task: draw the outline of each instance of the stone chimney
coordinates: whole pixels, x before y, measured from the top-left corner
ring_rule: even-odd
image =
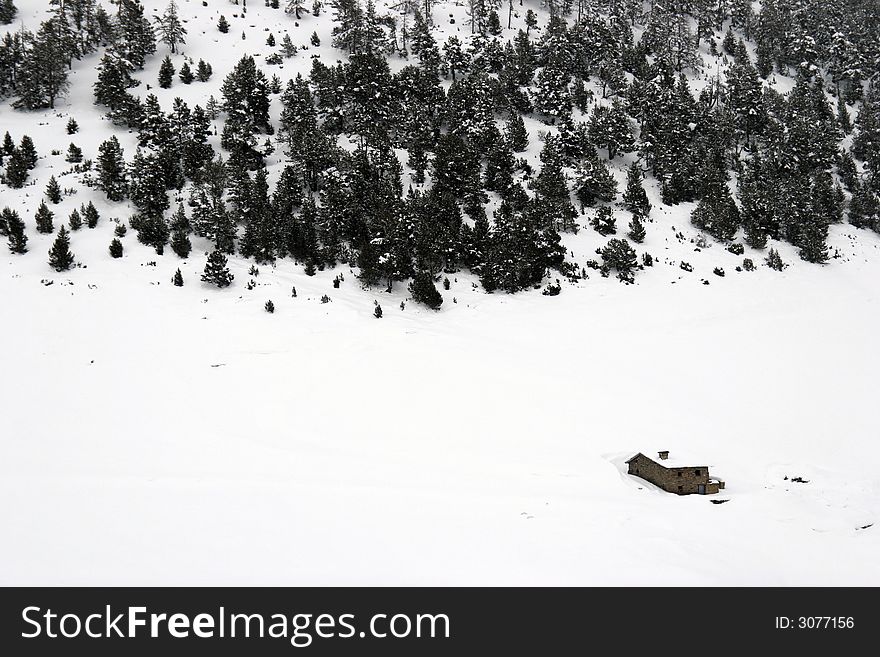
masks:
[[[667,450],[663,450],[665,451],[659,451],[658,454],[660,460],[667,460],[669,455],[669,451]]]

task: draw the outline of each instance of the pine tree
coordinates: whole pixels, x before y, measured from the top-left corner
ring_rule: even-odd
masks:
[[[281,48],[282,55],[286,58],[291,58],[296,54],[297,50],[296,46],[293,43],[289,34],[285,33],[282,39]]]
[[[187,85],[192,83],[195,78],[188,63],[185,62],[181,68],[179,73],[179,77],[182,82]]]
[[[267,313],[272,314],[274,313],[275,308],[274,303],[270,300],[269,300],[264,304],[264,308]]]
[[[28,135],[24,135],[20,141],[19,150],[27,165],[28,169],[34,169],[38,161],[38,155],[32,138]]]
[[[843,134],[848,135],[852,132],[853,126],[844,100],[842,96],[838,94],[837,103],[837,122]]]
[[[6,131],[4,137],[3,141],[2,150],[5,155],[12,155],[16,149],[15,144],[13,139],[8,131]]]
[[[42,108],[54,108],[56,98],[65,92],[69,86],[68,77],[68,65],[69,59],[60,21],[56,16],[42,23],[36,35],[29,39],[29,46],[25,51],[23,60],[19,68],[16,84],[17,100],[12,104],[16,107],[30,110]]]
[[[623,239],[613,238],[607,244],[601,251],[603,262],[599,271],[606,277],[611,270],[616,270],[618,273],[618,279],[626,283],[630,283],[634,282],[634,271],[638,265],[638,261],[635,250]]]
[[[267,37],[266,44],[271,47],[274,47],[276,44],[276,42],[273,34],[270,32],[269,36]]]
[[[880,199],[871,189],[867,181],[864,182],[857,182],[853,191],[848,212],[848,219],[849,223],[858,228],[871,228],[880,233]]]
[[[196,76],[200,82],[207,82],[210,78],[212,74],[212,68],[210,64],[200,59],[197,68]]]
[[[83,154],[81,149],[75,143],[70,143],[68,149],[65,159],[68,163],[81,163],[83,159]]]
[[[520,152],[524,151],[528,148],[529,138],[522,116],[517,112],[511,112],[509,116],[505,131],[505,135],[510,146],[514,152]]]
[[[106,195],[109,201],[121,201],[125,198],[127,191],[127,184],[126,167],[123,155],[123,151],[115,134],[101,144],[98,151],[97,172],[98,178],[97,185]]]
[[[45,194],[49,201],[53,204],[57,204],[61,202],[61,189],[56,179],[53,174],[50,178],[46,187]]]
[[[129,195],[134,206],[148,219],[157,219],[161,218],[170,205],[166,189],[165,176],[162,158],[155,154],[146,152],[139,148],[129,168]],[[144,243],[153,244],[152,239]]]
[[[188,257],[192,250],[192,246],[189,237],[191,231],[191,227],[184,208],[183,204],[180,204],[176,213],[173,218],[171,226],[171,247],[175,254],[184,259]]]
[[[159,70],[158,83],[160,87],[166,89],[171,87],[175,70],[173,63],[170,56],[166,56],[163,60]]]
[[[589,136],[597,146],[604,147],[608,150],[609,160],[613,160],[617,154],[631,152],[634,147],[634,140],[628,118],[622,103],[616,98],[611,106],[595,105],[589,123]]]
[[[306,0],[287,0],[286,8],[285,9],[286,13],[294,13],[296,20],[300,20],[301,16],[301,12],[306,12]]]
[[[122,257],[124,252],[123,245],[121,241],[117,238],[114,238],[111,242],[109,248],[109,252],[112,258],[117,259]]]
[[[188,31],[184,28],[179,16],[175,0],[170,0],[169,4],[161,17],[156,17],[154,20],[158,26],[161,41],[170,47],[172,53],[177,53],[177,44],[186,44],[185,37]]]
[[[576,172],[574,186],[576,195],[583,206],[593,206],[597,201],[610,202],[617,197],[617,182],[612,175],[603,161],[591,156],[585,160]]]
[[[538,75],[532,97],[532,101],[536,111],[548,117],[553,121],[557,119],[568,117],[571,113],[572,103],[570,88],[570,74],[559,66],[549,65],[543,68]]]
[[[718,240],[725,241],[733,238],[740,225],[740,213],[731,196],[726,183],[721,183],[712,187],[700,200],[697,206],[692,213],[691,220],[695,226],[707,232]]]
[[[229,24],[225,16],[221,15],[219,19],[217,27],[221,33],[228,33],[229,29]]]
[[[69,216],[68,223],[71,231],[77,231],[81,228],[83,223],[82,218],[78,210],[74,208]]]
[[[822,263],[828,260],[828,252],[826,243],[828,232],[828,225],[824,217],[809,212],[800,228],[799,245],[799,255],[803,260],[813,263]]]
[[[593,217],[590,222],[592,227],[600,234],[604,236],[611,235],[616,233],[616,221],[613,215],[611,208],[607,206],[601,206]]]
[[[13,146],[13,150],[6,165],[5,174],[5,180],[8,186],[15,189],[23,187],[29,176],[29,166],[25,155],[20,149]]]
[[[147,57],[156,52],[155,34],[151,23],[144,15],[144,9],[139,0],[118,0],[118,13],[115,28],[116,39],[115,44],[120,51],[120,55],[133,67],[139,69],[143,68]]]
[[[67,134],[71,135],[77,133],[79,128],[77,121],[72,117],[68,121],[66,125]]]
[[[25,224],[16,211],[12,210],[7,213],[4,212],[8,241],[8,245],[11,252],[15,254],[23,254],[27,252],[27,244],[28,238],[25,232]]]
[[[639,214],[634,214],[629,224],[629,230],[628,235],[630,239],[639,244],[643,242],[646,236],[646,232],[640,216]]]
[[[99,63],[97,80],[93,86],[96,104],[104,105],[109,110],[108,114],[115,123],[125,125],[136,125],[140,108],[139,101],[127,90],[140,84],[132,76],[133,65],[120,53],[114,50],[107,50]]]
[[[2,0],[0,3],[0,24],[8,24],[12,23],[17,13],[17,9],[14,4],[13,0]]]
[[[222,251],[214,250],[208,256],[207,260],[201,280],[221,288],[229,286],[234,278],[234,275],[230,273],[227,264],[227,257]]]
[[[184,282],[181,271],[178,267],[172,279],[172,283],[174,286],[181,287],[184,285]]]
[[[627,185],[623,197],[623,203],[627,210],[642,217],[647,217],[650,213],[651,209],[651,205],[646,193],[642,184],[643,177],[641,169],[638,163],[633,162],[628,170],[627,177]]]
[[[99,218],[99,214],[91,200],[88,203],[82,211],[82,213],[86,221],[86,225],[90,230],[96,228]]]
[[[782,271],[787,265],[782,261],[781,257],[778,252],[773,248],[771,248],[768,255],[766,259],[766,264],[772,269],[778,271]]]
[[[417,271],[409,287],[409,291],[414,301],[421,303],[434,310],[438,310],[443,302],[441,294],[437,291],[431,274],[425,271]]]
[[[45,202],[42,201],[35,214],[35,222],[37,230],[40,233],[46,234],[54,232],[54,222],[53,224],[54,214],[49,209]]]
[[[63,225],[59,231],[55,240],[49,252],[49,265],[58,272],[69,270],[74,262],[74,256],[70,249],[70,244],[69,233]]]

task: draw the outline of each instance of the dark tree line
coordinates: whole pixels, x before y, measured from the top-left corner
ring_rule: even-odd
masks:
[[[548,3],[550,18],[539,32],[535,19],[505,41],[494,1],[468,4],[474,36],[466,43],[454,36],[439,44],[430,29],[430,6],[404,2],[398,9],[405,23],[381,17],[372,2],[336,1],[332,42],[349,57],[331,66],[315,58],[308,76],[298,76],[281,89],[248,56],[241,59],[224,81],[219,105],[191,108],[178,99],[166,114],[154,96],[135,97],[133,74],[157,48],[154,30],[138,0],[121,0],[112,19],[88,0],[58,6],[36,35],[11,34],[0,48],[0,84],[24,108],[50,106],[64,87],[70,61],[104,44],[94,98],[115,122],[138,130],[138,147],[128,164],[116,138],[107,139],[98,152],[94,182],[113,201],[129,198],[137,211],[131,222],[142,242],[187,256],[189,231],[213,241],[216,254],[235,253],[263,262],[291,256],[309,273],[344,262],[358,266],[364,284],[392,286],[412,278],[429,297],[424,281],[465,268],[476,273],[487,290],[516,291],[540,284],[549,271],[578,275],[565,260],[559,234],[579,230],[578,212],[591,208],[591,227],[605,238],[618,234],[615,203],[627,210],[629,241],[644,241],[652,209],[643,185],[649,173],[666,204],[693,203],[692,223],[720,242],[740,236],[753,248],[765,248],[769,239],[788,241],[810,263],[826,260],[828,226],[841,221],[880,231],[880,108],[877,4],[866,0],[766,0],[756,14],[750,2],[658,1],[644,14],[641,3],[624,0]],[[602,250],[601,272],[630,280],[639,263],[626,238],[616,237]],[[703,71],[700,47],[718,52],[717,35],[727,25],[719,68],[696,95],[685,75]],[[530,147],[523,114],[555,127],[544,137],[537,171],[517,155]],[[173,52],[184,36],[173,2],[159,21],[160,36]],[[27,177],[23,154],[13,145],[4,174],[9,183]],[[635,155],[622,191],[608,165],[631,152]],[[278,144],[287,162],[273,187],[265,160]],[[783,96],[764,81],[778,72],[795,77],[794,89]],[[169,193],[189,183],[188,202],[169,220]],[[207,143],[215,114],[222,118],[221,155]],[[27,58],[46,56],[36,44],[54,42],[53,66],[37,66]],[[388,53],[408,57],[407,65],[392,73]],[[270,119],[271,102],[281,102],[279,126]],[[842,136],[852,133],[852,150],[841,149]],[[353,151],[338,147],[340,135],[354,143]],[[406,151],[409,177],[395,151]],[[633,26],[644,26],[643,38],[635,40]],[[162,78],[169,83],[174,71],[166,66]]]

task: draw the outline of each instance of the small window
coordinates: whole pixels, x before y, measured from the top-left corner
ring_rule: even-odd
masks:
[[[698,468],[696,471],[695,469],[695,474],[696,476],[700,476],[701,472]]]
[[[680,484],[678,487],[679,492],[680,491],[684,490],[683,489],[683,488]]]
[[[680,470],[677,474],[678,477],[682,477],[683,475],[681,471]]]

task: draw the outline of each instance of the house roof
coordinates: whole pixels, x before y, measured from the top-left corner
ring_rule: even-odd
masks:
[[[636,454],[625,462],[628,464],[640,456],[648,459],[665,468],[704,468],[708,469],[708,466],[693,458],[686,454],[676,452],[674,453],[670,451],[668,459],[662,460],[657,456],[657,452],[667,450],[659,450],[652,452],[649,452],[655,456],[648,456],[641,452]]]

